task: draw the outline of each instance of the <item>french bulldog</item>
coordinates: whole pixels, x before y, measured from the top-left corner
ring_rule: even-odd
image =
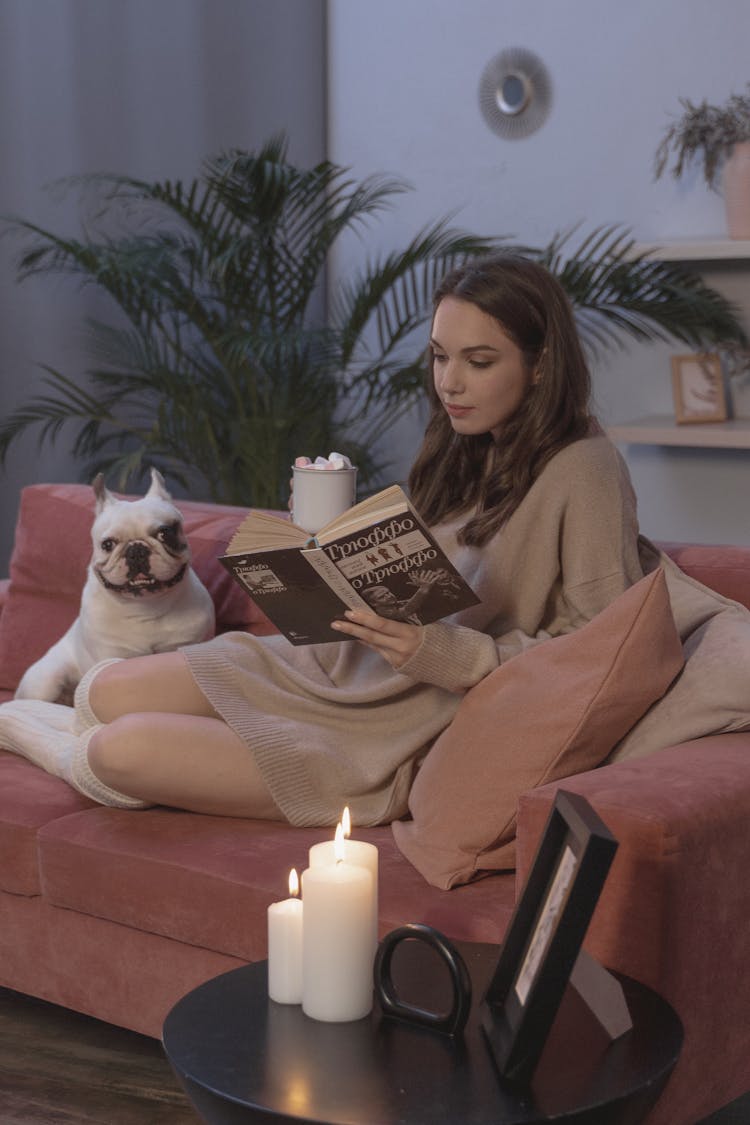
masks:
[[[108,491],[100,473],[92,484],[96,500],[92,533],[93,551],[81,600],[79,615],[63,637],[24,673],[15,694],[16,698],[71,703],[75,688],[85,672],[97,662],[112,657],[126,657],[173,650],[182,645],[207,639],[214,631],[214,607],[210,595],[190,565],[190,550],[183,533],[182,515],[173,502],[160,473],[152,467],[150,488],[144,497],[134,501],[120,500]]]

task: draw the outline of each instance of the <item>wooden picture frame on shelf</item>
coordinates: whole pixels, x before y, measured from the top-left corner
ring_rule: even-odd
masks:
[[[728,414],[720,355],[713,353],[691,353],[671,356],[673,398],[674,402],[675,419],[678,424],[689,423],[722,422],[727,420]]]

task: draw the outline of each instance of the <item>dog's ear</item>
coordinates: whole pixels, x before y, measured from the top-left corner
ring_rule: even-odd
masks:
[[[114,502],[114,498],[107,488],[104,482],[104,477],[102,473],[98,473],[92,482],[92,486],[96,500],[96,514],[98,515],[105,506]]]
[[[168,501],[172,499],[171,495],[165,485],[164,479],[159,471],[155,468],[151,466],[151,485],[146,496],[153,497],[158,497]]]

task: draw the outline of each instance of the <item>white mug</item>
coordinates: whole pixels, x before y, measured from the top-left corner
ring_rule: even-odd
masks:
[[[292,521],[313,535],[331,521],[355,504],[357,468],[353,466],[336,469],[321,469],[293,466]]]

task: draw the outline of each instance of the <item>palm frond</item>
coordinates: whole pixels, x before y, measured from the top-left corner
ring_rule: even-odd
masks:
[[[342,358],[345,365],[350,362],[359,343],[372,320],[376,323],[378,352],[385,360],[415,328],[423,324],[431,310],[432,295],[440,278],[457,263],[470,257],[485,253],[497,246],[497,241],[472,235],[449,227],[447,218],[433,224],[419,232],[403,251],[391,253],[381,260],[371,261],[350,281],[342,282],[331,301],[330,316],[341,338]]]
[[[328,315],[322,315],[326,270],[332,249],[344,232],[366,230],[408,187],[401,180],[378,175],[355,181],[349,170],[327,161],[302,169],[288,161],[286,138],[279,134],[254,152],[231,150],[207,160],[197,179],[149,182],[114,174],[78,177],[58,186],[63,191],[78,191],[85,208],[80,236],[64,236],[21,218],[6,221],[6,231],[23,239],[16,275],[25,282],[59,274],[109,295],[116,316],[86,323],[91,364],[83,383],[47,366],[44,389],[0,423],[0,464],[18,434],[37,428],[40,443],[68,436],[88,478],[97,469],[113,474],[122,489],[151,463],[195,494],[223,502],[273,507],[285,502],[293,457],[341,448],[357,461],[365,491],[378,483],[386,465],[383,440],[393,423],[422,398],[424,326],[430,315],[433,292],[446,271],[463,260],[510,244],[453,228],[450,214],[424,227],[402,249],[374,256],[328,295]],[[599,350],[630,339],[675,338],[696,347],[707,342],[745,339],[733,307],[689,271],[640,258],[627,231],[612,225],[583,233],[576,227],[555,236],[546,248],[511,247],[545,263],[567,289],[588,346]]]
[[[692,347],[699,348],[727,339],[743,340],[745,336],[738,309],[720,293],[707,285],[699,274],[677,265],[651,259],[635,251],[635,242],[628,229],[611,225],[596,228],[571,249],[570,243],[577,232],[577,226],[556,235],[545,248],[525,251],[545,265],[558,277],[572,302],[584,341],[593,352],[624,345],[629,337],[644,342],[675,339]]]

